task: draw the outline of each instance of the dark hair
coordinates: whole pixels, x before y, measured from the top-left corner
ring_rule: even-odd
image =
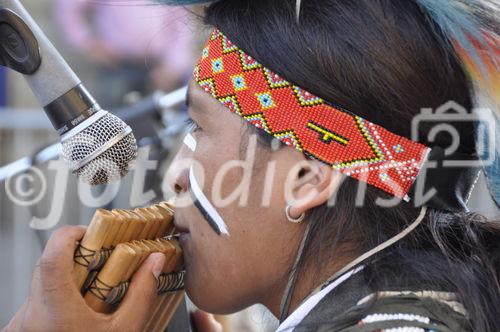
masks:
[[[472,105],[471,85],[453,48],[435,25],[413,0],[303,0],[299,24],[295,16],[295,0],[223,0],[209,5],[205,14],[205,23],[219,28],[234,42],[264,65],[301,87],[397,134],[410,137],[410,122],[422,107],[436,108],[451,100],[470,110]],[[498,279],[500,272],[500,223],[491,222],[475,213],[451,213],[430,209],[423,223],[408,236],[385,251],[392,258],[375,261],[363,272],[373,288],[384,290],[387,275],[393,275],[394,270],[401,271],[400,282],[408,280],[407,276],[417,276],[426,283],[456,292],[468,312],[471,328],[476,331],[500,331],[500,287]],[[409,204],[402,203],[392,208],[385,208],[375,204],[377,197],[389,197],[375,187],[368,187],[363,208],[355,205],[358,182],[349,177],[340,187],[334,207],[320,206],[310,211],[308,218],[312,228],[306,248],[306,263],[319,269],[325,260],[331,260],[337,246],[343,243],[356,243],[356,253],[365,252],[401,231],[406,225],[415,219],[419,211]],[[460,153],[475,154],[473,127],[469,123],[455,124],[455,128],[461,134]],[[446,135],[437,135],[434,146],[448,147],[450,138]],[[420,127],[421,134],[425,134],[430,128]],[[261,133],[264,140],[269,142],[269,137]]]

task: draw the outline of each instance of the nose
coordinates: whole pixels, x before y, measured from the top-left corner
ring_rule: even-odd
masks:
[[[190,163],[187,163],[182,154],[178,153],[173,160],[170,165],[167,171],[165,179],[166,184],[171,191],[177,196],[187,192],[188,191],[189,171]]]
[[[175,178],[173,191],[174,191],[176,195],[179,195],[184,193],[187,192],[188,188],[188,181],[189,171],[185,168],[179,172]]]

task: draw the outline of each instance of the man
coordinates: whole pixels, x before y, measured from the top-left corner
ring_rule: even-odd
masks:
[[[467,212],[466,200],[478,171],[467,167],[452,171],[439,167],[429,174],[436,193],[424,204],[416,198],[413,186],[429,158],[436,159],[449,144],[448,137],[439,134],[433,142],[418,142],[410,139],[410,119],[417,115],[423,103],[436,107],[451,99],[470,109],[472,102],[468,79],[447,36],[440,34],[426,15],[432,12],[424,1],[374,0],[359,1],[309,0],[301,7],[294,1],[270,0],[262,1],[222,0],[207,7],[205,21],[215,27],[196,67],[187,97],[191,129],[171,166],[170,183],[176,195],[175,221],[184,255],[187,294],[200,309],[217,314],[232,313],[255,303],[263,303],[280,321],[279,331],[498,331],[498,283],[500,230],[498,224]],[[59,232],[49,243],[35,275],[32,296],[11,323],[11,328],[76,329],[90,325],[96,329],[141,330],[154,295],[154,278],[164,257],[153,254],[134,277],[129,292],[116,314],[99,315],[86,308],[71,278],[72,256],[76,241],[83,236],[83,229],[71,228]],[[471,123],[454,123],[461,137],[458,152],[470,156],[476,152]],[[210,318],[201,314],[197,317],[211,329],[217,328]],[[446,10],[464,10],[449,3]],[[457,22],[455,31],[464,27]]]

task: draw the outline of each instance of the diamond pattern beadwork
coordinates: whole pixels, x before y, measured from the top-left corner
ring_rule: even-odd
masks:
[[[283,142],[349,176],[377,187],[397,197],[405,198],[426,158],[430,148],[395,134],[323,99],[291,83],[270,69],[266,68],[251,56],[240,49],[216,28],[211,35],[194,72],[194,77],[201,87],[234,113],[242,117],[258,128],[264,130]]]

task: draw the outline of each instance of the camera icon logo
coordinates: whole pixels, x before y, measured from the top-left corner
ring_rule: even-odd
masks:
[[[453,101],[449,101],[438,108],[434,111],[430,108],[423,108],[420,114],[413,118],[411,129],[411,139],[425,144],[434,142],[438,134],[447,134],[451,139],[450,145],[444,150],[445,156],[452,156],[459,148],[461,140],[460,134],[454,124],[466,122],[470,122],[475,131],[468,134],[475,135],[476,147],[478,154],[477,159],[473,160],[469,160],[447,159],[443,161],[443,167],[472,167],[491,166],[495,161],[495,146],[497,133],[496,130],[496,119],[491,109],[483,108],[475,108],[471,114],[464,107]],[[419,129],[428,128],[427,137],[421,137]]]

